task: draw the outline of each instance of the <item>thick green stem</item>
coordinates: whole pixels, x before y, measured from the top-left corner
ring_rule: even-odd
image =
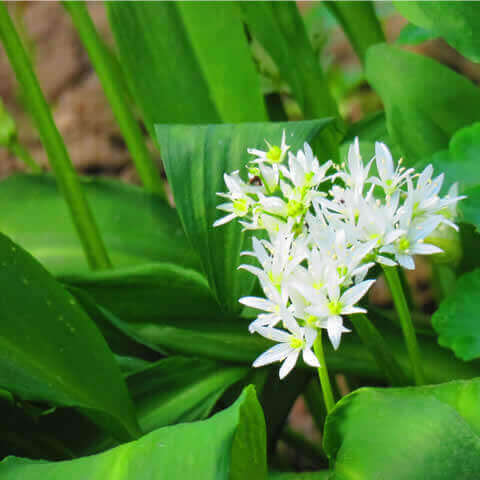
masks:
[[[392,295],[396,310],[398,314],[412,368],[416,385],[421,385],[425,383],[419,348],[410,312],[399,275],[396,267],[384,267],[384,273]]]
[[[41,173],[42,171],[41,167],[37,164],[30,154],[27,149],[20,144],[16,139],[9,146],[9,150],[17,157],[25,163],[30,169],[34,173]]]
[[[330,381],[329,377],[323,349],[322,338],[322,329],[319,329],[317,337],[314,344],[314,350],[320,365],[318,369],[318,373],[325,403],[327,409],[327,413],[331,412],[335,405],[335,402]]]
[[[156,166],[146,145],[144,137],[138,124],[131,110],[128,100],[128,91],[123,78],[123,74],[115,60],[99,35],[83,1],[63,2],[64,7],[70,14],[74,25],[86,49],[99,78],[121,130],[141,180],[147,190],[165,197],[165,191],[158,167]]]
[[[89,264],[94,269],[109,268],[111,265],[97,226],[91,212],[61,136],[55,124],[51,113],[40,87],[27,54],[9,15],[5,4],[0,1],[0,36],[9,59],[24,93],[34,120],[37,126],[43,144],[47,152],[50,164],[55,174],[59,187],[67,202]]]
[[[374,358],[377,364],[384,373],[390,384],[396,386],[407,385],[408,381],[407,377],[394,357],[391,349],[378,330],[368,318],[368,317],[362,314],[355,314],[350,317],[356,332],[359,336]]]

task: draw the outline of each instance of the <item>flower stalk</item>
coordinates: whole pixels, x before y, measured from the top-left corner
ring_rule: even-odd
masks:
[[[410,312],[405,294],[398,271],[396,267],[388,267],[384,266],[385,277],[393,298],[394,304],[399,317],[402,330],[416,385],[421,385],[425,384],[425,379],[422,365],[420,352]]]
[[[320,330],[314,343],[314,351],[320,365],[317,369],[322,390],[324,400],[327,411],[327,415],[332,411],[335,405],[334,397],[331,385],[324,353],[323,347],[321,330]]]

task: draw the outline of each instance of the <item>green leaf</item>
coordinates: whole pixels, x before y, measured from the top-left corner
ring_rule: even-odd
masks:
[[[101,272],[92,272],[73,276],[61,277],[62,281],[87,293],[97,303],[125,321],[143,323],[153,321],[157,318],[167,317],[173,320],[177,318],[191,318],[218,317],[221,313],[204,277],[196,271],[171,264],[148,264]]]
[[[461,217],[461,221],[475,226],[476,232],[480,232],[480,185],[477,186],[462,192],[468,197],[460,202]]]
[[[134,411],[119,369],[106,343],[95,325],[74,300],[28,253],[4,236],[0,234],[0,283],[4,300],[0,303],[0,315],[2,319],[0,326],[0,386],[10,391],[24,400],[45,402],[52,405],[73,406],[80,408],[95,420],[121,438],[131,438],[139,433]]]
[[[312,121],[283,123],[257,123],[234,125],[219,125],[197,126],[176,125],[168,126],[156,125],[157,137],[163,153],[163,159],[178,211],[185,231],[192,245],[197,249],[211,288],[221,304],[229,311],[238,311],[240,307],[238,299],[251,291],[255,278],[247,272],[236,270],[240,263],[240,251],[251,248],[246,234],[241,232],[241,226],[237,221],[215,229],[211,226],[221,214],[216,208],[220,201],[215,193],[227,190],[222,175],[243,168],[249,159],[247,148],[264,148],[264,138],[275,144],[280,142],[283,130],[287,131],[287,140],[293,152],[302,147],[304,142],[318,141],[323,143],[322,154],[330,155],[340,135],[336,121],[332,119],[324,119]]]
[[[327,116],[339,116],[337,106],[329,91],[328,84],[308,38],[302,18],[299,13],[295,2],[289,1],[285,2],[239,2],[250,31],[272,58],[279,70],[281,76],[288,84],[306,119],[319,118]]]
[[[198,260],[184,236],[176,211],[168,206],[158,197],[147,193],[136,187],[105,179],[83,179],[82,186],[88,198],[112,261],[116,267],[128,266],[155,261],[165,261],[196,268]],[[54,178],[47,175],[15,175],[0,182],[0,204],[3,213],[0,222],[0,231],[6,234],[32,254],[50,271],[55,274],[87,273],[89,269],[64,199],[57,189]]]
[[[135,98],[142,110],[150,133],[154,136],[154,123],[192,123],[261,121],[266,119],[266,112],[260,88],[260,82],[251,57],[238,6],[233,2],[172,3],[166,2],[109,2],[107,6],[111,25],[118,47],[120,59],[132,87]]]
[[[454,288],[441,304],[432,317],[432,323],[439,336],[438,340],[440,344],[453,350],[458,357],[466,361],[480,357],[480,332],[478,328],[477,313],[480,309],[480,298],[478,294],[480,287],[480,268],[460,277],[457,281]]]
[[[344,1],[340,2],[327,2],[326,5],[336,17],[350,41],[356,53],[361,61],[364,62],[367,49],[374,44],[385,42],[385,36],[378,18],[375,12],[374,2],[368,1]]]
[[[319,472],[314,472],[298,473],[294,472],[288,473],[283,472],[283,473],[276,472],[274,473],[270,473],[268,479],[271,480],[329,480],[331,473],[330,471],[317,471]]]
[[[327,419],[324,438],[324,449],[334,463],[334,474],[331,480],[371,480],[375,478],[391,478],[397,480],[407,480],[424,478],[429,480],[476,479],[480,470],[480,417],[478,406],[480,399],[480,379],[468,381],[457,381],[441,385],[412,388],[393,389],[363,388],[343,398]]]
[[[135,402],[137,413],[142,430],[148,432],[164,426],[193,421],[206,418],[219,398],[226,389],[243,378],[249,370],[244,367],[227,365],[206,359],[175,356],[161,360],[145,369],[127,377],[127,384],[130,392]]]
[[[480,62],[480,37],[479,33],[480,25],[480,19],[477,6],[475,2],[463,1],[437,2],[433,1],[416,1],[402,2],[396,1],[394,4],[398,11],[411,22],[417,25],[433,32],[435,36],[442,37],[463,55],[475,62]]]
[[[417,26],[409,23],[402,29],[399,35],[395,41],[396,45],[418,45],[420,44],[438,37],[438,36],[431,31]]]
[[[193,479],[244,480],[265,480],[267,475],[265,447],[265,438],[263,414],[259,405],[253,387],[248,387],[232,406],[207,420],[168,427],[157,430],[136,441],[122,445],[109,451],[97,455],[70,461],[53,463],[32,461],[11,457],[0,463],[0,477],[4,480],[65,480],[103,480],[107,478],[113,480],[131,480]]]
[[[480,90],[467,79],[433,60],[389,45],[381,44],[370,48],[367,55],[366,70],[368,80],[379,94],[385,106],[388,130],[394,143],[398,145],[410,164],[447,147],[451,136],[460,128],[471,124],[480,118]]]
[[[257,356],[272,346],[272,342],[258,335],[248,334],[248,320],[240,319],[219,321],[207,318],[194,320],[159,318],[154,322],[141,323],[131,322],[122,322],[121,315],[114,325],[138,341],[162,353],[208,358],[228,362],[251,364]],[[452,353],[438,346],[433,338],[419,337],[426,378],[432,383],[438,383],[457,378],[471,378],[480,374],[480,362],[468,364],[456,359]],[[345,372],[376,380],[385,378],[383,373],[357,336],[351,333],[342,340],[342,348],[335,352],[329,344],[325,346],[326,359],[330,372]],[[399,364],[411,377],[409,360],[406,353],[400,331],[396,329],[382,328],[381,332]]]

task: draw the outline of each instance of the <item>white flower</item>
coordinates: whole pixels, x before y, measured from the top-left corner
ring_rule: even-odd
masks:
[[[256,331],[263,336],[279,343],[260,355],[253,363],[253,367],[259,367],[279,361],[283,363],[278,374],[281,380],[292,370],[296,363],[301,352],[305,363],[313,367],[320,367],[320,363],[312,351],[312,347],[317,334],[316,330],[310,329],[304,329],[298,326],[293,319],[289,324],[289,328],[291,328],[291,334],[279,329],[259,327]]]
[[[344,180],[346,185],[354,190],[356,194],[361,193],[363,190],[373,159],[365,166],[361,157],[358,138],[357,136],[349,148],[347,160],[347,169],[338,175]]]
[[[216,194],[231,201],[217,206],[218,209],[229,213],[226,216],[221,218],[214,222],[213,226],[217,227],[229,222],[235,218],[240,217],[244,217],[248,215],[255,202],[248,194],[258,194],[258,188],[249,185],[242,181],[237,170],[230,175],[224,173],[224,180],[229,192],[225,194],[220,192]]]
[[[380,178],[376,178],[372,179],[372,183],[379,185],[384,189],[386,195],[389,196],[393,194],[401,186],[412,173],[414,169],[405,170],[399,163],[396,169],[395,169],[391,153],[385,144],[380,142],[375,142],[375,156],[377,168]]]
[[[256,157],[251,163],[261,164],[265,163],[273,165],[277,165],[281,163],[290,147],[286,143],[286,134],[284,129],[282,135],[281,146],[271,145],[266,139],[265,141],[268,147],[268,151],[257,150],[259,149],[250,148],[247,150],[249,154],[255,155]]]
[[[307,299],[312,303],[308,308],[307,306],[306,311],[318,319],[318,326],[321,328],[327,328],[328,334],[334,348],[337,349],[340,342],[341,334],[349,330],[343,326],[342,315],[348,315],[358,313],[366,313],[365,309],[355,306],[356,303],[363,297],[374,282],[374,280],[364,281],[348,289],[341,295],[339,284],[333,278],[327,285],[327,293],[322,295],[318,295]]]
[[[298,151],[296,156],[289,152],[288,164],[289,168],[282,166],[280,168],[284,176],[292,182],[294,186],[300,190],[317,187],[319,184],[328,179],[329,178],[324,176],[332,165],[332,161],[327,161],[321,166],[319,165],[319,161],[314,155],[312,150],[308,143],[304,143],[304,151]]]

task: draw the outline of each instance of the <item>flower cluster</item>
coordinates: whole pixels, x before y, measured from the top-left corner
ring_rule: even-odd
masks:
[[[280,147],[267,144],[269,150],[248,149],[255,157],[248,165],[248,181],[242,181],[238,171],[223,176],[229,193],[217,193],[229,201],[218,206],[226,215],[214,223],[216,227],[237,218],[245,229],[266,231],[268,239],[253,238],[253,250],[242,254],[255,257],[259,266],[245,265],[239,266],[257,276],[266,297],[243,297],[239,302],[261,312],[248,329],[278,343],[258,357],[253,365],[257,367],[281,360],[280,377],[287,375],[295,365],[300,353],[307,364],[318,368],[319,362],[312,350],[319,329],[326,329],[333,347],[338,349],[342,333],[350,331],[343,324],[343,316],[367,311],[358,304],[375,281],[366,277],[375,262],[387,266],[400,265],[407,269],[415,269],[414,255],[428,255],[443,251],[425,240],[442,224],[458,229],[452,221],[456,212],[456,204],[462,197],[458,196],[457,186],[453,185],[446,196],[440,196],[444,175],[433,177],[433,168],[430,164],[420,173],[395,164],[386,145],[376,142],[375,157],[365,164],[361,158],[358,139],[350,146],[346,163],[339,167],[329,161],[321,165],[308,144],[295,154],[289,151],[284,131]]]

